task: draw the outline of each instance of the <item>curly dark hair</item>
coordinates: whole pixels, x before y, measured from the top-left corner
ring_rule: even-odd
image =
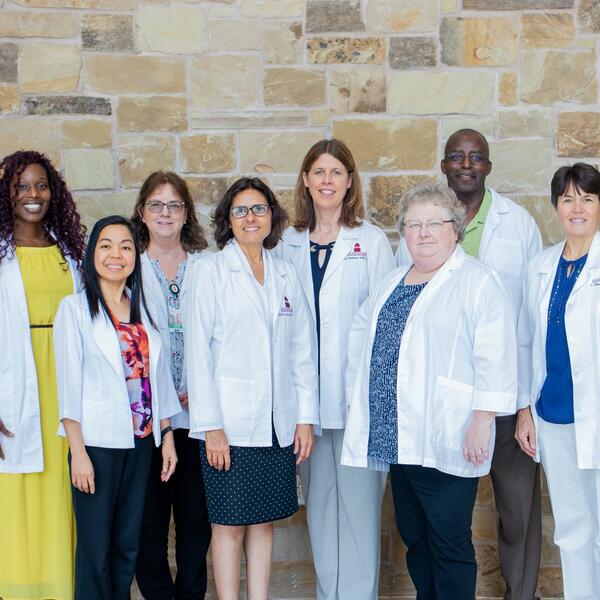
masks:
[[[0,164],[0,262],[14,251],[14,229],[15,223],[13,197],[16,192],[13,187],[18,181],[19,177],[30,164],[38,164],[45,169],[51,194],[51,202],[47,213],[44,218],[43,225],[48,239],[55,242],[63,258],[70,257],[80,268],[84,254],[86,229],[82,223],[72,196],[63,178],[46,155],[32,150],[20,150],[3,158]]]
[[[270,234],[263,240],[263,246],[267,249],[273,249],[280,240],[288,221],[287,213],[277,200],[272,190],[263,182],[257,178],[242,177],[232,184],[216,207],[212,220],[214,231],[214,238],[218,248],[223,249],[228,242],[234,237],[230,224],[230,211],[234,198],[240,193],[248,189],[253,189],[262,194],[271,209],[272,217]]]
[[[203,229],[198,221],[194,204],[188,187],[185,181],[175,173],[170,171],[155,171],[146,178],[139,192],[131,219],[138,232],[138,237],[141,251],[145,252],[149,242],[149,233],[147,227],[142,220],[142,213],[145,203],[153,192],[161,185],[169,184],[184,204],[187,215],[185,223],[182,228],[180,237],[182,246],[185,251],[193,253],[205,249],[208,245]]]

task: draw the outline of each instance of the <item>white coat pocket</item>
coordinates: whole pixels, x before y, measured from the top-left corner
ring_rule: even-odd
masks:
[[[464,436],[472,415],[473,397],[474,390],[473,386],[442,376],[437,376],[435,385],[434,405],[434,423],[433,437],[434,445],[438,448],[443,448],[458,452],[462,450]]]
[[[254,428],[254,421],[256,417],[255,402],[256,404],[255,384],[254,380],[230,377],[220,377],[216,380],[224,423],[224,427],[226,434],[235,436],[236,438],[245,437],[250,437]]]
[[[527,261],[524,260],[522,246],[517,240],[498,238],[493,238],[489,244],[489,249],[486,256],[490,259],[490,263],[494,268],[502,273],[516,275],[521,273],[523,263]]]

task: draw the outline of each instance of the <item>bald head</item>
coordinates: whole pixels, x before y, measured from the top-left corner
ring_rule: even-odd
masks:
[[[468,128],[464,128],[459,130],[458,130],[451,134],[446,143],[444,151],[444,155],[448,154],[450,148],[453,148],[458,140],[464,136],[474,137],[478,138],[484,150],[486,155],[489,156],[489,146],[487,140],[484,135],[476,130]]]

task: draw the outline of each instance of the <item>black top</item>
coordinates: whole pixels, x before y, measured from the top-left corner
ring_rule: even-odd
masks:
[[[331,257],[335,241],[323,245],[310,241],[310,248],[311,266],[313,286],[317,334],[320,349],[320,319],[319,298],[320,290],[328,263]],[[322,265],[319,265],[319,253],[323,249],[326,253]]]

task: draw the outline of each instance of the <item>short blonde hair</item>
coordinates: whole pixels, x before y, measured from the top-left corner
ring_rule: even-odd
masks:
[[[466,220],[466,212],[463,205],[456,196],[455,192],[446,185],[436,181],[428,181],[407,191],[400,199],[400,208],[397,223],[400,234],[404,237],[405,225],[404,220],[407,212],[411,206],[422,204],[434,204],[447,209],[451,216],[454,228],[458,237],[458,242],[463,241],[467,223]]]

